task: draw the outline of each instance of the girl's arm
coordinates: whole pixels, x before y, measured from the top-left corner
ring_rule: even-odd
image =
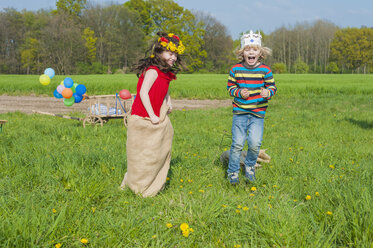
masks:
[[[165,98],[166,100],[166,102],[169,108],[168,113],[171,113],[172,111],[172,107],[171,98],[169,93],[169,89],[168,91]]]
[[[160,120],[158,116],[155,115],[150,101],[149,94],[148,94],[150,90],[158,76],[158,75],[157,71],[153,69],[149,69],[145,74],[144,80],[140,90],[140,96],[142,103],[144,106],[149,116],[152,123],[154,124],[158,124]]]

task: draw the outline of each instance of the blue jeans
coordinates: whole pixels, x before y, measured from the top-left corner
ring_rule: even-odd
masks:
[[[253,170],[258,158],[262,140],[264,127],[264,118],[259,118],[254,116],[250,114],[240,114],[236,115],[233,115],[232,128],[232,143],[230,151],[228,168],[227,172],[230,173],[239,172],[240,168],[240,160],[241,152],[243,148],[247,139],[248,147],[247,155],[244,162],[245,166],[245,171]]]

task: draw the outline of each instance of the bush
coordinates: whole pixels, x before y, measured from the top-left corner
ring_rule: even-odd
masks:
[[[278,74],[287,72],[287,69],[285,64],[283,63],[275,63],[274,65],[273,63],[272,69],[274,72]]]
[[[108,66],[106,66],[102,64],[99,62],[93,62],[91,65],[90,63],[78,62],[76,68],[76,73],[79,74],[106,74],[108,70]]]
[[[339,73],[339,69],[336,63],[334,62],[330,62],[327,67],[327,72],[332,73]]]
[[[303,61],[299,58],[298,59],[295,63],[294,65],[295,71],[295,73],[299,74],[303,74],[308,73],[309,69],[309,66]]]

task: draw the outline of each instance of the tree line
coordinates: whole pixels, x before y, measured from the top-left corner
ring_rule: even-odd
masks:
[[[188,67],[188,73],[227,73],[230,66],[237,62],[233,51],[239,47],[240,39],[234,40],[229,34],[228,29],[215,18],[203,12],[191,11],[180,6],[172,0],[130,0],[123,4],[106,6],[87,4],[86,0],[57,0],[55,10],[21,11],[6,9],[0,12],[0,74],[39,74],[47,67],[53,67],[58,74],[127,73],[135,62],[144,55],[150,41],[158,31],[167,31],[180,35],[187,49],[183,59]],[[373,28],[367,27],[342,29],[330,22],[320,20],[312,23],[307,22],[299,23],[292,27],[281,27],[269,34],[262,33],[264,45],[273,50],[273,55],[264,61],[277,73],[373,73]]]

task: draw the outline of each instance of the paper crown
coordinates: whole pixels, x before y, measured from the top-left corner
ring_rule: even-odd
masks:
[[[254,31],[250,30],[250,33],[246,34],[243,34],[241,38],[241,48],[242,50],[245,46],[252,45],[256,45],[261,46],[261,41],[262,35],[261,37],[260,32],[257,34],[252,32]]]

